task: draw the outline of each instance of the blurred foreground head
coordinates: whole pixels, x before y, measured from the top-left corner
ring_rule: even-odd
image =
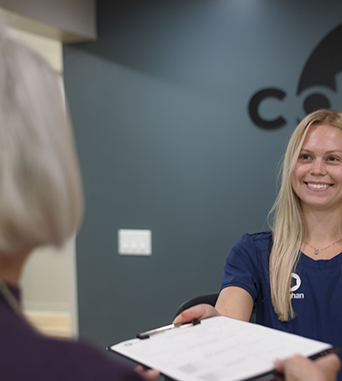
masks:
[[[71,128],[58,78],[49,65],[40,55],[9,35],[4,26],[0,24],[0,255],[14,255],[22,250],[46,244],[60,247],[79,228],[83,211],[83,197],[78,164],[74,146]]]

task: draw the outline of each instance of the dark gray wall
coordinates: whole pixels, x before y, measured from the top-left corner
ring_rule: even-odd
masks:
[[[137,332],[169,323],[179,304],[192,296],[219,291],[224,261],[233,243],[245,232],[254,232],[267,229],[266,216],[275,198],[277,165],[281,158],[288,138],[299,119],[305,115],[303,104],[305,94],[296,95],[298,82],[305,63],[319,42],[342,21],[342,3],[338,1],[288,0],[284,1],[264,0],[162,0],[148,1],[134,0],[112,1],[98,0],[98,42],[64,46],[65,81],[83,176],[87,208],[83,225],[77,240],[80,334],[103,346],[131,337]],[[152,257],[124,257],[117,254],[117,232],[119,228],[152,229]],[[282,101],[269,98],[260,105],[259,111],[264,119],[271,120],[281,114],[287,121],[284,127],[272,130],[261,129],[253,123],[248,113],[248,104],[252,95],[261,89],[274,87],[286,92],[286,97]],[[332,106],[337,109],[341,101],[339,93],[322,88],[331,98]]]

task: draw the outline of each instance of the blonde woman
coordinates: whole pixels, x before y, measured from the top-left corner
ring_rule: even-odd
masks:
[[[286,151],[283,166],[281,188],[275,204],[270,213],[271,231],[253,234],[245,234],[233,247],[227,258],[221,290],[215,310],[207,306],[199,312],[199,317],[221,314],[248,322],[254,305],[256,309],[256,322],[266,326],[330,343],[342,349],[342,112],[326,110],[320,110],[310,114],[301,121],[293,133]],[[177,322],[183,320],[185,315],[177,318]]]
[[[60,246],[77,231],[81,223],[83,211],[83,196],[78,165],[69,121],[56,75],[45,61],[37,54],[8,35],[6,29],[0,24],[0,339],[0,379],[8,381],[33,381],[42,380],[85,381],[142,380],[141,376],[134,371],[112,361],[101,352],[84,343],[70,340],[66,341],[52,339],[41,335],[28,323],[21,309],[19,282],[24,265],[35,247],[46,245]],[[155,379],[159,373],[139,368],[141,373],[148,378]]]

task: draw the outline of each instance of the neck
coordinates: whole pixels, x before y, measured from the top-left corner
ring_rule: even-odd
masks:
[[[18,286],[20,278],[22,273],[23,267],[28,257],[32,250],[28,248],[27,250],[23,250],[10,256],[8,255],[0,255],[0,279],[4,282],[10,285],[14,286]]]
[[[341,215],[340,210],[336,213],[316,211],[307,211],[303,210],[304,217],[306,229],[306,238],[307,242],[318,242],[322,244],[330,244],[342,238],[341,233]]]

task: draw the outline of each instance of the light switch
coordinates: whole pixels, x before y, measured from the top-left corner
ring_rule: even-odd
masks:
[[[118,251],[120,255],[151,255],[152,252],[151,247],[151,234],[152,236],[151,230],[145,230],[123,229],[119,229],[118,232]]]

